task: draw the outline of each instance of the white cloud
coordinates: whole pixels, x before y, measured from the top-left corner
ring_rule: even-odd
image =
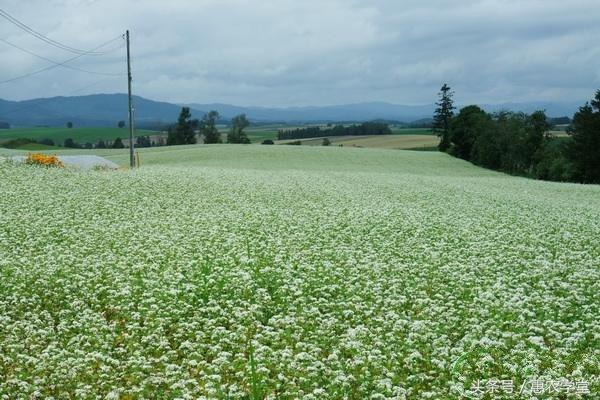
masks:
[[[460,102],[489,102],[539,100],[576,100],[588,98],[599,85],[597,67],[600,63],[600,4],[595,0],[502,1],[498,0],[446,1],[305,0],[255,1],[245,0],[151,1],[5,0],[1,8],[49,37],[77,48],[89,49],[130,29],[132,33],[132,45],[135,93],[152,98],[177,102],[224,102],[247,105],[278,105],[329,104],[378,100],[411,104],[433,102],[440,85],[446,80],[453,86]],[[125,91],[125,79],[111,79],[57,68],[39,75],[0,86],[2,98],[20,99],[44,96]],[[0,63],[0,81],[49,65],[0,42],[0,58],[12,61]],[[0,37],[52,59],[65,60],[70,54],[47,45],[4,21],[0,25]],[[96,71],[124,71],[124,49],[109,56],[80,58],[72,65]]]

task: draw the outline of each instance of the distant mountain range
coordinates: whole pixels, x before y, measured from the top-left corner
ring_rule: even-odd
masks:
[[[188,104],[194,118],[201,118],[207,110],[218,110],[223,119],[229,119],[238,114],[245,113],[251,121],[258,122],[305,123],[313,122],[364,121],[377,119],[406,122],[431,118],[435,107],[433,104],[413,106],[392,104],[383,102],[370,102],[353,104],[326,106],[286,107],[277,108],[269,107],[244,107],[218,103],[208,104]],[[0,100],[0,121],[9,123],[13,126],[63,126],[70,121],[76,126],[116,126],[119,120],[127,120],[127,94],[96,94],[92,95],[69,97],[58,97],[17,101]],[[171,123],[176,121],[182,105],[156,101],[134,96],[135,120],[140,127]],[[571,116],[585,101],[552,103],[546,102],[512,103],[481,105],[486,111],[507,110],[529,112],[544,108],[550,117]]]
[[[34,126],[38,125],[63,126],[68,122],[72,122],[76,126],[96,127],[117,126],[118,121],[127,119],[127,109],[128,99],[126,94],[98,94],[83,96],[43,98],[21,101],[9,101],[0,99],[0,121],[8,122],[13,126]],[[159,122],[170,123],[176,120],[182,106],[150,100],[137,96],[133,96],[135,122],[141,123],[155,123]],[[203,111],[196,114],[203,115]]]

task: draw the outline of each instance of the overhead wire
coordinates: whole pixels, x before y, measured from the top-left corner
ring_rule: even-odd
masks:
[[[35,75],[39,73],[44,72],[48,70],[53,69],[59,66],[64,66],[68,63],[82,57],[88,53],[86,52],[73,57],[66,60],[62,62],[58,62],[54,64],[47,67],[18,76],[8,79],[0,81],[0,84],[4,84]],[[107,45],[117,40],[122,39],[122,35],[115,38],[96,47],[89,51],[94,51]],[[118,48],[111,50],[112,52]]]
[[[35,53],[0,37],[0,41],[6,44],[33,56],[51,63],[57,66],[61,66],[73,70],[92,74],[101,75],[113,76],[126,75],[123,73],[112,73],[104,72],[92,71],[77,67],[66,64],[63,61],[62,63],[48,58]]]
[[[72,47],[52,39],[38,32],[29,26],[22,22],[17,19],[5,11],[0,8],[0,17],[2,17],[14,25],[33,36],[43,41],[48,44],[60,49],[66,51],[76,54],[87,55],[98,55],[105,54],[104,52],[88,51],[83,50]]]
[[[117,47],[103,51],[96,51],[120,39],[124,39],[124,35],[120,35],[90,50],[83,50],[72,47],[52,39],[42,34],[14,17],[0,8],[0,16],[19,28],[47,44],[59,49],[76,54],[77,55],[61,62],[56,61],[50,58],[40,55],[2,38],[0,40],[6,44],[31,55],[51,63],[50,66],[8,79],[0,81],[0,84],[4,84],[19,80],[59,67],[59,66],[82,72],[98,75],[104,75],[105,78],[67,93],[67,95],[72,95],[90,88],[108,80],[125,75],[125,73],[116,73],[93,71],[73,66],[67,64],[82,57],[91,55],[95,56],[108,54],[125,47],[125,43],[122,43]],[[26,105],[8,110],[1,114],[0,117],[4,117],[15,112],[32,107],[36,107],[46,99],[41,98],[36,101],[28,101]]]

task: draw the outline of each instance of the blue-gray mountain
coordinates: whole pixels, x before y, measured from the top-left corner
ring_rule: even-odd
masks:
[[[38,125],[63,126],[69,121],[78,126],[116,126],[119,120],[127,120],[127,96],[123,94],[96,94],[87,96],[61,97],[15,101],[0,100],[0,121],[9,123],[13,126],[34,126]],[[243,107],[225,104],[189,104],[193,118],[201,118],[207,110],[218,110],[223,119],[229,119],[244,112],[252,122],[274,122],[297,123],[313,122],[362,121],[381,119],[408,122],[431,117],[435,106],[433,104],[416,106],[400,105],[381,102],[370,102],[344,105],[271,108],[267,107]],[[141,126],[149,126],[155,124],[167,124],[176,121],[182,105],[156,101],[134,96],[136,123]],[[487,111],[508,110],[530,112],[540,109],[545,109],[549,117],[571,116],[584,101],[580,102],[546,103],[511,103],[481,106]]]
[[[116,127],[119,120],[127,120],[127,106],[128,100],[126,94],[97,94],[83,96],[46,98],[21,101],[9,101],[0,99],[0,121],[8,122],[13,126],[35,126],[39,125],[56,126],[64,126],[68,122],[72,122],[75,126],[100,127]],[[173,123],[177,118],[182,106],[169,103],[150,100],[137,96],[133,96],[135,122],[140,126]],[[194,114],[199,118],[203,115],[203,111],[194,110]]]

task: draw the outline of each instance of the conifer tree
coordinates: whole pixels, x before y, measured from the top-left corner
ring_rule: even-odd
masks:
[[[438,147],[440,151],[446,151],[450,146],[450,122],[454,114],[454,107],[452,98],[454,93],[449,86],[445,83],[438,94],[440,98],[436,105],[437,107],[434,114],[433,123],[433,131],[441,138]]]

